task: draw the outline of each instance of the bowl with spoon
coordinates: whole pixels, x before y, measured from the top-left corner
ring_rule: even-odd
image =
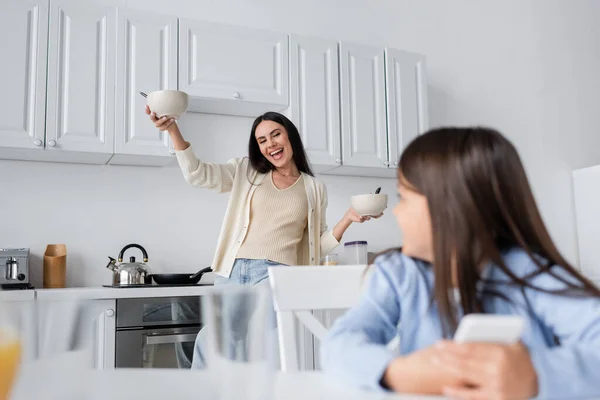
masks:
[[[351,197],[351,206],[356,212],[362,216],[367,216],[378,217],[387,207],[387,203],[388,199],[387,194],[380,193],[382,187],[378,187],[373,195],[373,193],[357,195]]]
[[[177,119],[187,111],[189,98],[186,92],[175,90],[161,90],[147,93],[140,91],[139,94],[147,99],[147,104],[151,111],[155,113],[158,118],[164,117]]]

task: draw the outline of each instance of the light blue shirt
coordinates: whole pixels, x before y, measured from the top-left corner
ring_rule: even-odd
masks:
[[[432,269],[428,264],[397,253],[378,257],[364,293],[359,303],[336,321],[322,345],[322,364],[325,372],[352,385],[381,390],[380,381],[387,365],[395,358],[430,346],[443,338],[437,307],[431,305],[434,278]],[[600,298],[586,297],[566,297],[508,285],[496,285],[494,289],[505,295],[511,302],[495,296],[487,296],[483,304],[487,313],[521,315],[527,323],[521,339],[528,348],[538,376],[539,398],[587,398],[600,396]],[[535,270],[535,264],[522,249],[514,249],[504,253],[505,264],[518,276],[523,277]],[[547,273],[531,278],[530,283],[539,288],[554,290],[565,288],[565,284]],[[484,272],[493,281],[507,281],[507,277],[499,268],[489,265]],[[386,346],[396,335],[400,335],[400,349],[393,353]],[[557,275],[566,277],[565,273],[557,269]]]

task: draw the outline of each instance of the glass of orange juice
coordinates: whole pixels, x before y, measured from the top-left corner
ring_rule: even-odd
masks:
[[[0,400],[8,400],[15,381],[21,359],[22,348],[17,321],[14,320],[17,315],[14,309],[14,303],[4,301],[0,296]]]
[[[18,367],[20,363],[21,353],[21,345],[18,334],[14,329],[9,327],[5,324],[7,326],[0,326],[0,400],[7,400],[9,396],[17,374]]]

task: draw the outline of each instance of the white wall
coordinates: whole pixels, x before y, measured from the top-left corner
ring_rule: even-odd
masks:
[[[68,253],[68,286],[92,286],[110,283],[111,273],[105,268],[109,255],[115,258],[124,245],[134,242],[143,245],[149,253],[149,264],[155,271],[192,272],[210,264],[229,196],[195,188],[186,183],[178,167],[154,168],[115,166],[98,166],[52,163],[0,161],[0,187],[13,188],[15,196],[3,190],[4,196],[0,196],[1,218],[0,247],[30,247],[33,253],[32,266],[34,283],[41,287],[43,254],[47,243],[66,243]],[[219,152],[236,156],[244,155],[250,130],[252,119],[211,115],[190,114],[181,120],[181,128],[188,136],[197,155],[203,159],[225,162],[228,157],[216,158],[212,155],[218,147]],[[389,179],[321,176],[329,190],[328,220],[331,228],[341,218],[348,207],[351,195],[374,191],[379,186],[390,195],[390,206],[394,201],[395,180]],[[389,213],[379,220],[350,227],[343,241],[366,239],[374,251],[398,245],[401,237],[392,215]],[[142,258],[133,248],[127,254]]]
[[[597,44],[600,26],[595,23],[600,12],[600,2],[589,0],[570,2],[562,0],[418,0],[303,0],[231,0],[227,1],[189,0],[103,0],[111,4],[194,18],[399,48],[422,53],[428,57],[430,114],[432,126],[451,124],[486,124],[502,130],[520,149],[543,214],[554,238],[570,260],[577,261],[571,170],[600,163],[600,141],[594,116],[600,107],[600,48]],[[101,167],[34,163],[0,162],[1,215],[0,246],[31,246],[35,256],[33,265],[38,275],[45,243],[66,242],[69,250],[70,285],[95,285],[108,282],[110,272],[103,270],[108,255],[115,256],[121,246],[136,240],[147,247],[155,269],[193,270],[210,262],[227,197],[187,187],[176,168]],[[182,128],[192,141],[199,156],[210,158],[210,149],[222,145],[234,154],[244,155],[250,119],[189,114],[181,121]],[[329,224],[333,224],[343,213],[351,194],[374,190],[380,181],[361,178],[323,177],[330,191]],[[390,212],[379,222],[352,227],[346,239],[365,238],[378,250],[401,240]],[[392,194],[394,181],[385,181],[384,190]]]
[[[600,254],[598,251],[598,238],[600,238],[600,201],[600,165],[596,166],[577,170],[573,173],[575,208],[576,214],[579,257],[582,270],[589,276],[596,280],[600,285]]]

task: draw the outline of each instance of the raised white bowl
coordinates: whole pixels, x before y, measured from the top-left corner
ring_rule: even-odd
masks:
[[[383,194],[367,194],[352,196],[351,199],[351,206],[356,212],[362,216],[377,216],[381,214],[387,207],[387,203],[388,199],[387,194]]]
[[[154,91],[147,94],[147,104],[152,112],[155,112],[158,118],[165,116],[169,118],[178,118],[187,111],[188,105],[188,94],[182,91],[172,90],[162,90],[160,91]]]

